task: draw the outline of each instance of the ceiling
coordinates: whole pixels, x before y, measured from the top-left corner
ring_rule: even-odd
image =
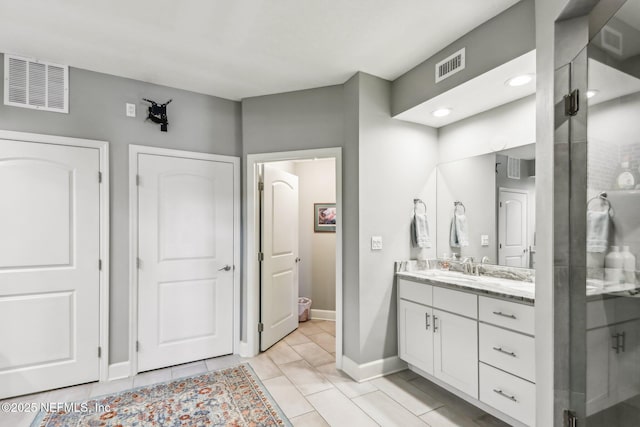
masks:
[[[588,89],[597,91],[596,95],[588,99],[588,105],[592,106],[628,95],[640,92],[640,79],[597,61],[589,57],[588,62]]]
[[[516,76],[527,74],[535,76],[536,68],[536,59],[535,50],[527,53],[426,101],[394,117],[394,118],[423,124],[438,128],[535,93],[535,77],[527,84],[517,87],[512,87],[506,84],[508,80]],[[447,117],[435,117],[430,113],[441,108],[447,108],[452,111]]]
[[[357,71],[363,71],[392,81],[466,33],[517,2],[517,0],[403,0],[399,1],[377,0],[280,0],[276,1],[260,0],[230,1],[226,0],[113,0],[100,2],[83,0],[3,0],[0,4],[0,16],[6,17],[0,27],[0,51],[236,100],[248,97],[343,83]]]

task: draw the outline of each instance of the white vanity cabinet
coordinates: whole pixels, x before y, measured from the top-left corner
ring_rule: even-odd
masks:
[[[459,391],[462,397],[514,425],[535,425],[535,341],[533,336],[534,318],[533,306],[451,289],[447,287],[418,282],[398,277],[398,339],[399,357],[410,365],[413,370],[440,385],[454,392]]]
[[[476,295],[415,282],[399,278],[398,324],[399,328],[399,357],[418,369],[441,380],[472,397],[478,399],[478,342],[477,317],[477,299]],[[451,313],[455,309],[457,314]]]
[[[609,299],[589,301],[587,305],[587,372],[587,411],[588,415],[596,413],[639,394],[640,390],[640,373],[637,368],[640,363],[640,308],[640,300],[633,298],[607,298]]]

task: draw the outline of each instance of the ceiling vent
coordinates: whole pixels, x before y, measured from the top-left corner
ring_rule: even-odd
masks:
[[[4,73],[5,77],[4,96],[4,105],[64,113],[68,113],[68,66],[61,65],[5,54],[4,59]]]
[[[623,52],[623,37],[622,33],[614,29],[607,25],[602,29],[601,34],[601,44],[603,48],[618,55],[622,56]]]
[[[465,67],[465,48],[463,48],[441,61],[436,64],[435,69],[435,82],[437,83],[464,69]]]
[[[521,177],[521,160],[517,158],[509,157],[508,156],[507,167],[507,177],[511,179],[520,179]]]

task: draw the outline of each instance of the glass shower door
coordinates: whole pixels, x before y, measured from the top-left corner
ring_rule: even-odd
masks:
[[[638,269],[640,254],[640,0],[629,0],[590,42],[587,48],[587,111],[586,278],[586,411],[588,426],[640,426],[640,290]]]

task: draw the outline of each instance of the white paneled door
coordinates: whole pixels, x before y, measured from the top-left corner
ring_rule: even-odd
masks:
[[[100,158],[98,149],[40,143],[0,140],[0,398],[99,380],[99,290],[100,200],[99,177]]]
[[[514,267],[529,267],[528,246],[527,240],[528,226],[528,198],[527,193],[515,190],[507,189],[500,189],[499,194],[499,215],[498,224],[499,246],[499,264]]]
[[[234,164],[226,162],[147,154],[137,154],[138,186],[138,372],[233,353],[234,273],[234,192]]]
[[[265,164],[263,171],[262,218],[262,246],[263,260],[261,268],[261,321],[263,328],[260,338],[260,347],[263,352],[298,327],[298,245],[298,177]]]

